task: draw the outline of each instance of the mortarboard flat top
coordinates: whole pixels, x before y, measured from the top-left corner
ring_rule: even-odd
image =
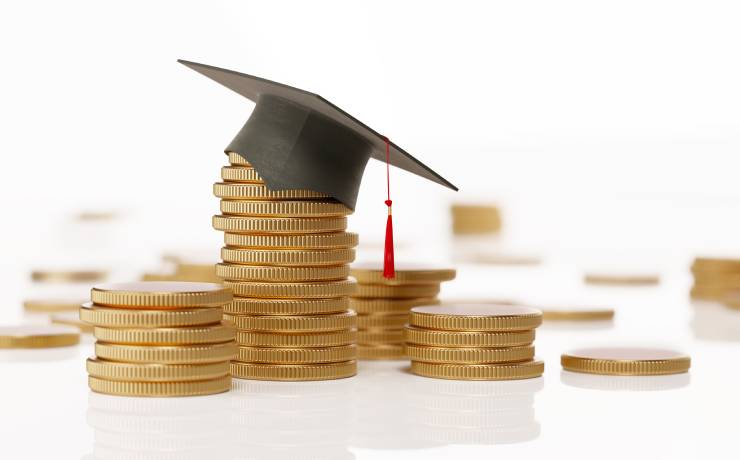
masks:
[[[184,65],[223,85],[257,104],[248,121],[225,151],[238,153],[250,162],[271,189],[308,189],[325,193],[354,209],[361,179],[367,161],[370,157],[386,162],[386,139],[382,136],[349,114],[317,94],[261,78],[225,69],[183,60],[178,60]],[[455,186],[395,144],[389,142],[389,163],[400,168],[457,191]]]

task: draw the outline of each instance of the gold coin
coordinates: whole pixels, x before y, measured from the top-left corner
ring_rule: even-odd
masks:
[[[354,249],[299,250],[284,249],[268,250],[246,249],[234,249],[225,247],[221,249],[221,258],[226,262],[249,265],[292,266],[333,266],[350,263],[356,258]]]
[[[346,297],[319,299],[268,299],[235,297],[233,302],[224,307],[224,312],[229,314],[244,315],[301,315],[320,314],[339,313],[348,310],[349,306],[349,301]]]
[[[150,310],[100,307],[88,302],[80,306],[79,313],[80,319],[86,323],[96,326],[120,328],[159,328],[189,326],[198,326],[219,323],[222,318],[222,308],[203,308],[160,310]]]
[[[32,281],[37,282],[81,283],[90,282],[96,282],[105,279],[108,275],[107,271],[93,270],[34,270],[31,274]]]
[[[292,217],[297,218],[318,217],[338,217],[345,216],[352,214],[352,210],[348,208],[343,204],[339,202],[326,200],[322,201],[271,201],[221,200],[220,207],[221,212],[226,215],[232,215],[258,217]]]
[[[326,194],[309,190],[294,189],[272,190],[264,185],[258,184],[226,183],[215,183],[213,187],[213,192],[216,197],[224,199],[272,200],[322,199],[329,198]]]
[[[660,279],[659,275],[649,274],[634,274],[586,273],[584,276],[584,282],[588,284],[603,285],[625,285],[629,286],[654,285],[659,283]]]
[[[124,345],[95,342],[95,353],[98,358],[114,361],[141,363],[180,364],[195,364],[225,361],[233,359],[237,352],[237,346],[235,342],[186,346],[152,346]]]
[[[164,397],[191,396],[221,393],[231,390],[231,377],[227,375],[216,379],[208,380],[181,382],[130,382],[107,380],[89,376],[88,381],[90,389],[95,392],[113,395],[144,397]]]
[[[287,364],[309,364],[342,362],[356,359],[357,355],[357,347],[354,345],[346,345],[342,346],[317,348],[277,348],[255,347],[240,347],[236,361],[256,363]]]
[[[245,233],[249,234],[254,233],[296,233],[300,234],[305,233],[318,233],[341,232],[345,230],[347,226],[347,217],[327,218],[263,218],[228,216],[217,215],[212,217],[212,222],[214,229],[232,233]]]
[[[241,166],[226,166],[221,168],[221,176],[224,181],[229,182],[236,182],[256,184],[265,184],[254,168]]]
[[[544,362],[537,360],[533,360],[519,363],[497,364],[455,364],[447,363],[441,364],[416,361],[411,361],[411,372],[420,376],[445,379],[458,380],[508,380],[534,378],[542,375],[544,371]]]
[[[165,345],[183,345],[198,344],[221,343],[235,340],[235,330],[232,324],[225,322],[217,325],[190,327],[166,328],[126,329],[117,328],[95,327],[94,335],[97,340],[104,342],[120,344]]]
[[[376,328],[385,328],[398,329],[403,327],[408,321],[408,313],[404,314],[398,315],[377,315],[373,314],[367,315],[358,315],[357,320],[357,327],[361,329]]]
[[[221,263],[216,265],[216,274],[223,279],[238,281],[279,281],[296,282],[319,281],[337,280],[346,279],[349,274],[349,268],[347,265],[318,267],[290,267],[268,266],[255,266]]]
[[[480,364],[501,363],[509,363],[533,360],[534,356],[534,347],[530,345],[516,347],[500,348],[466,348],[454,347],[450,348],[423,346],[408,344],[406,348],[408,357],[413,361],[420,361],[430,363]]]
[[[740,273],[694,273],[694,282],[695,286],[714,288],[734,287],[735,288],[740,287]]]
[[[104,306],[151,309],[162,308],[201,307],[216,307],[224,305],[232,300],[232,295],[230,290],[221,285],[213,283],[185,282],[134,282],[130,283],[113,283],[94,286],[91,291],[91,299],[94,304]]]
[[[235,295],[247,297],[266,298],[326,298],[348,296],[354,293],[357,285],[352,278],[345,280],[304,283],[270,283],[241,281],[237,282],[233,281],[225,281],[224,285],[232,289]]]
[[[229,361],[191,365],[181,365],[138,363],[127,363],[88,358],[86,364],[87,371],[90,376],[107,380],[143,382],[165,382],[188,381],[207,380],[229,375]]]
[[[446,298],[441,299],[441,303],[446,305],[451,304],[453,305],[462,303],[467,304],[488,304],[511,305],[515,305],[522,304],[522,302],[510,299],[511,298],[502,298],[496,297],[490,298],[486,297],[466,298]]]
[[[488,253],[485,252],[481,253],[470,254],[468,262],[490,265],[511,266],[515,266],[538,265],[542,263],[542,259],[536,255],[526,254]]]
[[[740,259],[724,258],[719,258],[699,257],[694,259],[691,269],[692,273],[711,272],[715,273],[720,272],[740,272]]]
[[[446,347],[509,347],[526,345],[532,343],[535,338],[535,333],[534,329],[520,331],[502,332],[465,332],[443,331],[428,329],[424,329],[407,326],[405,329],[405,338],[406,342],[420,345]]]
[[[352,248],[357,246],[359,242],[359,237],[357,233],[341,232],[315,234],[297,235],[258,235],[235,233],[224,233],[224,242],[227,246],[234,247],[266,249],[322,249],[345,248]]]
[[[358,345],[358,349],[357,353],[358,359],[365,360],[400,360],[407,359],[405,351],[405,346],[401,344],[373,345],[366,345]]]
[[[716,287],[702,286],[694,285],[690,291],[690,298],[715,301],[720,301],[728,297],[731,291],[739,289],[736,287],[726,287],[728,286]]]
[[[242,166],[251,167],[251,164],[241,155],[235,152],[227,152],[229,164]]]
[[[60,312],[62,313],[51,314],[50,319],[51,323],[54,324],[73,327],[78,329],[82,333],[93,333],[93,326],[85,322],[80,319],[78,314],[74,312]]]
[[[176,262],[176,268],[175,275],[214,275],[215,271],[215,263],[190,263]]]
[[[23,326],[4,326],[0,327],[0,349],[36,348],[50,348],[70,346],[78,344],[80,340],[79,330],[65,326],[38,326],[27,325]]]
[[[139,281],[147,282],[152,281],[179,281],[174,274],[167,274],[153,273],[145,272],[140,276]]]
[[[311,347],[328,347],[341,346],[353,344],[357,341],[357,330],[351,330],[317,333],[274,333],[247,331],[242,331],[238,330],[236,335],[238,344],[242,345],[256,347],[300,348]]]
[[[145,273],[141,276],[140,281],[175,281],[198,282],[221,283],[221,279],[212,274],[210,275],[175,274],[168,274],[170,275],[163,274]]]
[[[490,205],[460,204],[453,204],[451,209],[453,224],[453,233],[456,235],[481,234],[487,234],[499,232],[502,224],[499,210],[496,206]]]
[[[231,372],[233,377],[246,379],[261,380],[290,381],[302,381],[325,380],[345,378],[356,375],[357,371],[357,362],[353,360],[338,363],[318,364],[267,364],[231,362]]]
[[[568,309],[567,307],[563,308],[555,308],[545,307],[543,310],[543,320],[548,321],[607,321],[613,319],[615,310],[607,308],[588,308]]]
[[[414,284],[436,284],[454,279],[456,275],[456,270],[448,268],[438,268],[413,265],[395,264],[395,277],[391,279],[383,277],[383,265],[373,264],[356,264],[351,267],[352,276],[356,278],[358,282],[362,284],[382,284],[391,285]]]
[[[436,296],[440,290],[439,283],[435,284],[401,285],[394,286],[384,285],[358,284],[358,288],[355,297],[366,298],[389,298],[394,299],[409,298],[432,297]]]
[[[32,299],[23,301],[23,306],[25,311],[33,313],[47,313],[71,311],[76,311],[85,300],[45,299]]]
[[[78,221],[84,222],[95,221],[109,221],[117,219],[117,213],[113,212],[103,211],[84,211],[74,215],[74,219]]]
[[[609,375],[661,375],[683,373],[689,370],[691,362],[689,356],[671,350],[640,348],[633,348],[606,347],[602,348],[590,348],[577,350],[561,355],[561,364],[565,370],[594,374]]]
[[[391,330],[393,329],[367,329],[358,331],[357,340],[358,344],[368,344],[377,345],[389,343],[402,343],[404,339],[404,333],[403,329]]]
[[[404,314],[408,315],[409,310],[413,307],[427,305],[436,305],[440,303],[439,299],[434,297],[399,299],[385,299],[381,298],[373,299],[366,299],[354,297],[350,299],[350,308],[354,310],[359,314],[372,314],[374,315],[387,314],[391,315]]]
[[[410,310],[409,322],[411,326],[430,329],[461,331],[507,331],[532,329],[538,327],[542,321],[542,312],[534,308],[514,305],[470,304],[458,304],[454,305],[428,306],[415,307]]]
[[[357,316],[355,312],[351,311],[335,314],[303,316],[296,315],[290,316],[264,315],[266,316],[239,316],[225,315],[225,319],[234,323],[238,329],[244,330],[270,332],[288,332],[292,333],[305,332],[313,332],[336,331],[355,328],[357,324]]]

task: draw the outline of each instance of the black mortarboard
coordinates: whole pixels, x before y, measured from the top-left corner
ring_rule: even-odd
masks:
[[[369,157],[386,162],[386,147],[389,146],[388,163],[457,191],[455,186],[412,156],[346,112],[320,96],[294,87],[238,72],[183,60],[177,61],[255,102],[256,106],[247,122],[227,148],[227,152],[238,153],[251,163],[270,189],[307,189],[324,193],[354,209],[364,169]]]

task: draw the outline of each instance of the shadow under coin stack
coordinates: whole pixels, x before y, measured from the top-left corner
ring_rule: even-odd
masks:
[[[509,305],[456,304],[452,305],[414,307],[410,310],[409,326],[405,330],[407,353],[411,361],[411,371],[419,376],[458,380],[508,380],[540,377],[544,371],[544,363],[534,358],[534,329],[542,323],[542,311],[529,307]]]
[[[373,360],[392,360],[405,359],[403,327],[408,323],[410,309],[415,306],[439,304],[438,296],[441,282],[454,279],[457,272],[453,269],[441,268],[396,266],[394,279],[384,279],[382,265],[360,265],[352,266],[351,275],[358,280],[358,291],[350,300],[350,306],[358,315],[358,355],[360,359]]]
[[[230,290],[214,283],[172,282],[137,282],[99,285],[91,289],[91,301],[80,308],[80,319],[94,326],[96,357],[88,359],[89,386],[94,392],[131,396],[188,396],[220,393],[230,390],[229,362],[235,355],[237,350],[233,325],[222,321],[223,312],[222,307],[233,299]]]
[[[356,374],[356,314],[349,310],[348,296],[356,291],[356,283],[349,276],[349,265],[354,259],[358,236],[346,231],[349,208],[321,193],[305,190],[270,190],[246,160],[236,153],[229,153],[230,166],[221,168],[223,182],[214,184],[214,194],[221,199],[221,214],[213,217],[213,228],[225,232],[225,246],[221,252],[222,263],[217,264],[216,273],[234,293],[234,301],[225,308],[226,317],[237,326],[238,356],[231,366],[232,376],[245,379],[290,381],[323,380],[349,377]]]

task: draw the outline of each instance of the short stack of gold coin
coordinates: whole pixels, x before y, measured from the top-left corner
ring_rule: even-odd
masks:
[[[469,235],[492,234],[499,232],[502,226],[502,221],[499,209],[495,205],[478,204],[452,204],[451,209],[453,229],[453,235]]]
[[[350,306],[358,315],[358,355],[360,359],[371,360],[397,360],[406,358],[403,327],[408,323],[410,309],[415,306],[439,304],[438,295],[441,283],[455,278],[456,273],[455,269],[398,265],[394,277],[389,279],[383,276],[383,267],[375,264],[353,265],[350,274],[358,280],[358,291],[350,300]]]
[[[419,376],[458,380],[507,380],[540,377],[544,371],[544,363],[534,357],[534,329],[542,323],[542,312],[530,307],[510,305],[475,304],[456,304],[452,305],[413,307],[410,312],[409,323],[405,331],[407,353],[411,361],[411,371]]]
[[[697,257],[693,262],[691,269],[694,280],[690,293],[691,297],[697,299],[725,302],[729,306],[733,306],[732,299],[726,298],[735,292],[740,291],[740,259]],[[736,306],[740,309],[740,303]]]
[[[222,320],[223,306],[232,300],[231,290],[218,284],[187,282],[136,282],[98,285],[91,289],[91,301],[80,307],[80,319],[94,326],[96,356],[87,360],[88,384],[94,392],[130,396],[188,396],[218,393],[230,390],[229,361],[237,354],[234,325]]]
[[[213,217],[213,228],[224,232],[225,246],[221,252],[222,263],[217,264],[216,272],[234,292],[234,301],[225,307],[226,317],[237,326],[238,357],[231,365],[232,376],[247,379],[293,381],[324,380],[349,377],[356,374],[356,314],[349,309],[348,296],[356,290],[356,282],[349,277],[349,264],[354,258],[359,235],[346,232],[347,216],[352,210],[321,193],[308,190],[270,190],[249,163],[236,153],[229,153],[230,166],[222,168],[222,182],[214,184],[214,194],[221,199],[221,214]]]

